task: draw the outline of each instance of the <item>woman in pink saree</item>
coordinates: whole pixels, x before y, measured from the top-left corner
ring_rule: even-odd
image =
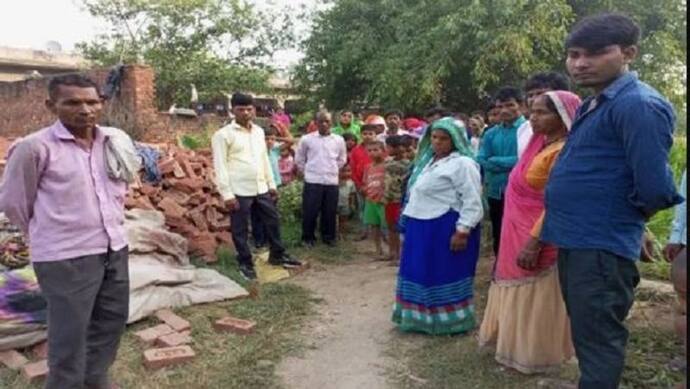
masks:
[[[527,374],[546,372],[560,366],[574,355],[570,332],[570,324],[560,290],[557,272],[557,249],[539,240],[544,213],[544,190],[551,168],[564,144],[569,130],[581,101],[577,95],[566,91],[553,91],[545,93],[532,103],[530,119],[534,134],[525,152],[510,174],[505,199],[505,212],[502,224],[502,233],[499,252],[493,281],[490,288],[487,305],[479,334],[480,346],[496,345],[495,359],[501,364]]]

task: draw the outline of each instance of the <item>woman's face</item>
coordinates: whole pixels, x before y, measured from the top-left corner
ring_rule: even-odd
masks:
[[[453,146],[452,141],[450,135],[446,132],[442,130],[432,130],[431,137],[431,144],[433,150],[436,155],[448,155],[453,150]]]
[[[534,133],[538,134],[549,135],[555,133],[560,132],[565,130],[565,126],[560,117],[556,112],[554,112],[548,107],[547,102],[548,97],[545,95],[541,95],[534,100],[532,104],[530,118],[530,122]]]

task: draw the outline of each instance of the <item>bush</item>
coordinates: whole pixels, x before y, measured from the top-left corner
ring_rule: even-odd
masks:
[[[279,188],[278,210],[281,217],[281,221],[283,240],[287,245],[296,245],[301,239],[302,200],[303,183],[300,181],[294,181],[291,183]]]

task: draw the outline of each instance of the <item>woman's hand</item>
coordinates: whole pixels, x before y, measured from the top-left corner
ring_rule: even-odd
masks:
[[[464,250],[467,246],[470,233],[469,231],[456,231],[451,238],[450,245],[450,249],[454,252],[458,252]]]
[[[531,237],[525,245],[521,251],[518,256],[517,262],[519,267],[525,270],[534,270],[537,265],[540,252],[542,248],[542,244],[537,238]]]

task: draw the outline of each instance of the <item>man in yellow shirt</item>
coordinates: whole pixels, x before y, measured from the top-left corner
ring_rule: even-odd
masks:
[[[238,254],[238,261],[241,275],[250,280],[256,279],[248,238],[250,215],[253,208],[266,226],[267,238],[270,245],[269,263],[288,268],[301,266],[300,262],[287,254],[280,238],[280,223],[276,203],[278,196],[266,147],[264,132],[262,128],[252,123],[255,113],[253,96],[235,92],[231,99],[232,111],[235,117],[231,124],[222,128],[215,133],[212,139],[213,158],[215,173],[216,186],[231,214],[231,229],[233,242]]]

